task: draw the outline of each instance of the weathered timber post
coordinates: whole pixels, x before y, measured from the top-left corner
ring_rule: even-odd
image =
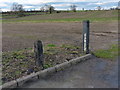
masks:
[[[34,48],[35,58],[36,62],[35,62],[37,66],[42,67],[43,70],[44,68],[44,61],[43,48],[42,41],[39,40],[34,43]]]
[[[89,20],[85,20],[84,22],[83,20],[83,52],[87,54],[89,53],[89,22],[90,24]]]

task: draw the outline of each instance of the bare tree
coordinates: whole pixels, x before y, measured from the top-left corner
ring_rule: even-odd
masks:
[[[82,8],[83,11],[86,9]]]
[[[41,6],[40,11],[44,12],[46,10],[44,9],[46,8],[42,7]]]
[[[2,13],[2,9],[0,7],[0,15]]]
[[[18,3],[13,2],[15,3],[12,4],[11,11],[17,11],[17,9]]]
[[[11,10],[18,13],[18,17],[19,15],[20,17],[25,15],[24,14],[23,11],[24,13],[23,5],[22,4],[14,3],[13,4]]]
[[[23,5],[22,4],[14,3],[13,4],[11,10],[14,11],[23,11],[24,9],[23,10]]]
[[[50,5],[49,8],[50,15],[54,10],[55,8],[54,7]]]
[[[101,6],[98,6],[97,9],[100,10],[101,10]]]
[[[45,5],[44,7],[44,11],[49,12],[51,14],[54,10],[55,8],[51,5]]]
[[[24,11],[23,6],[24,5],[20,4],[18,6],[19,14],[17,15],[21,17],[22,16],[24,16]]]
[[[76,7],[78,7],[74,4],[72,5],[70,5],[70,9],[74,12],[76,12]]]

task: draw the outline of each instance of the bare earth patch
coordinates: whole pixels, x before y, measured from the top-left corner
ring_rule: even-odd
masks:
[[[49,44],[55,44],[59,45],[66,44],[72,44],[79,45],[81,48],[82,38],[82,23],[17,23],[9,24],[11,23],[5,24],[4,22],[3,27],[3,44],[3,52],[6,51],[12,51],[26,48],[31,47],[29,48],[33,47],[33,44],[37,39],[42,40],[44,45]],[[107,23],[101,22],[93,22],[92,24],[91,22],[90,33],[90,44],[91,50],[93,50],[101,48],[101,46],[103,46],[102,48],[108,47],[108,45],[113,44],[111,43],[117,42],[118,38],[118,26],[117,22],[111,22]]]

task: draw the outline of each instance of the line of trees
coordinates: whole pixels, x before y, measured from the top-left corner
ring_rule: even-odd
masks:
[[[25,16],[24,15],[24,11],[25,11],[22,4],[14,3],[13,2],[11,9],[11,11],[16,13],[16,15],[17,13],[19,17]],[[48,4],[44,5],[44,6],[40,8],[40,11],[48,13],[52,14],[50,13],[52,13],[56,10],[55,9],[52,5],[46,5]]]
[[[11,9],[11,11],[18,15],[20,17],[25,16],[24,11],[25,13],[25,11],[22,4],[14,3],[13,2]],[[39,9],[41,10],[38,10],[38,11],[43,12],[45,12],[51,14],[54,12],[55,12],[55,7],[51,5],[47,5],[47,4],[43,6]],[[76,10],[77,6],[75,4],[71,4],[70,6],[70,10],[74,12],[76,12]],[[97,10],[101,10],[102,8],[103,7],[99,6],[98,5]],[[120,8],[110,8],[111,10],[118,9]],[[84,11],[84,8],[83,9]],[[34,9],[34,11],[35,11],[35,10]],[[58,14],[58,11],[57,12]],[[36,11],[36,12],[37,12],[37,11]]]
[[[25,10],[24,9],[22,4],[14,3],[13,2],[11,9],[11,11],[16,13],[16,15],[17,13],[19,17],[25,16],[24,13]],[[44,12],[52,14],[55,10],[55,7],[51,5],[47,5],[47,4],[43,6],[40,8],[41,13],[42,12]],[[77,6],[73,4],[74,5],[70,5],[70,7],[71,11],[76,12],[76,8]]]

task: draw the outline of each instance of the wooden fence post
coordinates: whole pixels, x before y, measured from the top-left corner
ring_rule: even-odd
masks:
[[[42,67],[43,70],[44,68],[44,61],[43,48],[42,41],[39,40],[34,43],[34,48],[35,58],[36,62],[35,62],[37,66]]]

